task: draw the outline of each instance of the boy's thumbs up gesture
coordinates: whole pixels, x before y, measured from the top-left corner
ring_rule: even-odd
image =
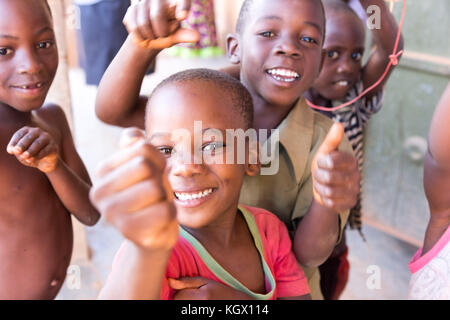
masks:
[[[360,182],[361,176],[358,169],[357,160],[352,154],[338,150],[340,144],[344,136],[344,127],[339,123],[334,123],[316,154],[312,163],[313,190],[314,198],[318,203],[335,211],[339,212],[352,208],[356,203],[358,194],[360,190]]]
[[[103,162],[98,168],[98,180],[91,190],[90,197],[92,202],[106,220],[113,224],[127,239],[134,243],[137,247],[146,251],[151,250],[169,250],[174,246],[178,238],[178,223],[176,219],[176,211],[171,190],[164,172],[165,166],[165,160],[161,154],[146,141],[143,132],[137,129],[126,129],[121,140],[121,150]]]
[[[165,0],[142,0],[137,3],[129,7],[123,21],[124,24],[136,43],[141,47],[150,49],[161,50],[172,46],[179,43],[192,42],[196,42],[201,38],[197,31],[186,29],[180,29],[180,21],[184,20],[188,15],[190,4],[190,0],[178,0],[173,6],[173,1]]]

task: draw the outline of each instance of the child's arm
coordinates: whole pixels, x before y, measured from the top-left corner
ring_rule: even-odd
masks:
[[[91,182],[86,169],[75,148],[69,126],[63,110],[58,106],[52,105],[44,107],[39,112],[39,116],[43,118],[48,123],[57,125],[60,133],[60,147],[53,136],[39,127],[25,127],[16,132],[13,136],[7,148],[8,153],[15,155],[18,160],[23,164],[27,166],[34,167],[46,174],[53,188],[61,201],[68,211],[72,213],[80,222],[92,226],[97,222],[100,216],[96,209],[92,205],[89,200],[89,191],[91,187]]]
[[[424,186],[431,214],[429,224],[426,232],[422,254],[428,252],[441,237],[450,224],[450,193],[447,191],[450,190],[450,150],[449,146],[450,136],[450,128],[448,124],[450,117],[450,83],[436,108],[430,128],[428,152],[425,159],[424,170]]]
[[[179,29],[179,22],[187,16],[186,9],[190,6],[190,1],[183,1],[180,12],[175,12],[173,7],[169,8],[169,0],[143,0],[129,7],[123,22],[129,32],[129,36],[103,76],[98,89],[96,104],[96,113],[99,119],[107,123],[124,127],[136,126],[144,129],[145,115],[145,109],[147,98],[140,96],[140,89],[147,70],[161,50],[182,42],[196,42],[199,36],[195,31]]]
[[[295,234],[293,246],[297,259],[302,265],[310,267],[321,265],[329,256],[335,247],[342,228],[346,221],[339,221],[339,213],[346,212],[356,204],[357,196],[360,190],[360,182],[361,176],[358,169],[356,158],[350,153],[342,151],[336,151],[344,137],[344,132],[341,124],[335,123],[315,155],[312,166],[312,174],[314,199],[308,211],[299,223]]]
[[[363,68],[362,75],[362,79],[364,84],[364,88],[368,88],[380,79],[390,61],[389,57],[393,52],[398,31],[398,26],[394,18],[386,5],[384,0],[360,0],[361,4],[366,12],[368,7],[375,5],[381,10],[380,28],[371,30],[373,41],[373,50],[367,63]],[[387,81],[393,69],[391,68],[385,79],[375,88],[367,94],[368,99],[382,90],[384,85]],[[403,37],[400,36],[397,52],[403,49]]]
[[[98,183],[92,188],[91,199],[107,221],[113,224],[123,235],[128,240],[116,262],[105,286],[100,294],[101,299],[160,299],[161,290],[168,261],[173,247],[178,239],[178,223],[176,219],[176,210],[172,200],[172,195],[167,179],[164,175],[165,161],[161,154],[149,144],[142,137],[108,159],[100,166]],[[135,140],[139,133],[128,129],[125,133],[131,139]]]

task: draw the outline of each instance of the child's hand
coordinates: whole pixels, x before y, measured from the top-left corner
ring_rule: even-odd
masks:
[[[344,129],[341,124],[335,123],[330,130],[315,156],[312,164],[313,186],[314,199],[320,204],[337,212],[350,209],[356,204],[357,196],[360,191],[360,182],[361,176],[358,167],[356,158],[351,154],[346,152],[338,151],[338,148],[344,136]]]
[[[121,232],[123,236],[132,242],[139,248],[145,250],[164,250],[171,249],[178,239],[178,225],[172,193],[168,184],[167,178],[164,174],[165,160],[159,152],[146,142],[141,131],[136,129],[129,129],[124,132],[121,151],[112,156],[101,164],[98,171],[98,181],[91,190],[90,197],[92,202],[103,216]]]
[[[184,20],[188,15],[190,4],[190,0],[178,1],[179,3],[172,7],[169,0],[143,0],[130,6],[124,18],[123,22],[129,33],[140,47],[151,49],[161,50],[172,46],[179,43],[188,42],[198,42],[201,36],[195,30],[180,29],[180,21]]]
[[[174,296],[174,300],[249,300],[251,297],[242,292],[212,280],[200,277],[185,277],[178,279],[168,279],[169,285],[171,288],[177,290],[177,292]]]
[[[7,147],[7,152],[12,155],[15,155],[18,160],[23,164],[30,167],[34,167],[45,173],[49,173],[55,170],[60,160],[58,147],[51,135],[39,128],[23,127],[14,134]]]

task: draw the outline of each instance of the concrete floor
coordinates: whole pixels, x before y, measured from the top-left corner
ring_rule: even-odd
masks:
[[[349,300],[356,299],[405,299],[407,295],[409,277],[408,264],[409,260],[417,249],[366,225],[364,231],[368,242],[364,243],[357,232],[349,231],[347,235],[349,247],[349,258],[351,267],[349,282],[341,298]],[[70,71],[70,77],[72,94],[74,126],[76,143],[80,154],[85,163],[92,178],[95,182],[95,170],[97,163],[115,151],[121,129],[103,124],[96,117],[94,111],[96,88],[84,85],[84,75],[83,71],[76,69]],[[86,229],[87,240],[90,250],[90,259],[77,259],[73,261],[68,277],[57,299],[91,299],[95,298],[106,279],[115,253],[123,239],[118,232],[102,220],[97,225]],[[189,68],[203,67],[218,68],[228,65],[226,58],[208,59],[178,59],[162,55],[158,58],[157,69],[153,75],[146,77],[143,87],[142,92],[148,94],[156,84],[172,73]]]

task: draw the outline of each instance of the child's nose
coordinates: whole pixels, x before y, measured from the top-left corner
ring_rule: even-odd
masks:
[[[40,73],[43,67],[43,65],[41,61],[35,53],[31,50],[25,50],[21,52],[21,54],[17,56],[19,60],[18,66],[18,73],[21,74],[31,74],[31,75]]]
[[[296,40],[291,38],[290,36],[284,36],[286,37],[281,37],[275,48],[275,53],[278,55],[284,55],[289,56],[295,58],[300,58],[302,55],[301,51],[299,47],[296,43]]]
[[[169,163],[171,173],[175,176],[182,177],[191,177],[203,173],[205,169],[204,167],[202,158],[189,153],[190,154],[184,154],[184,156],[179,155],[177,156],[172,156],[170,160],[170,165]]]
[[[345,74],[352,73],[353,69],[353,66],[351,61],[347,59],[343,59],[339,64],[337,70],[337,72],[341,74]]]

